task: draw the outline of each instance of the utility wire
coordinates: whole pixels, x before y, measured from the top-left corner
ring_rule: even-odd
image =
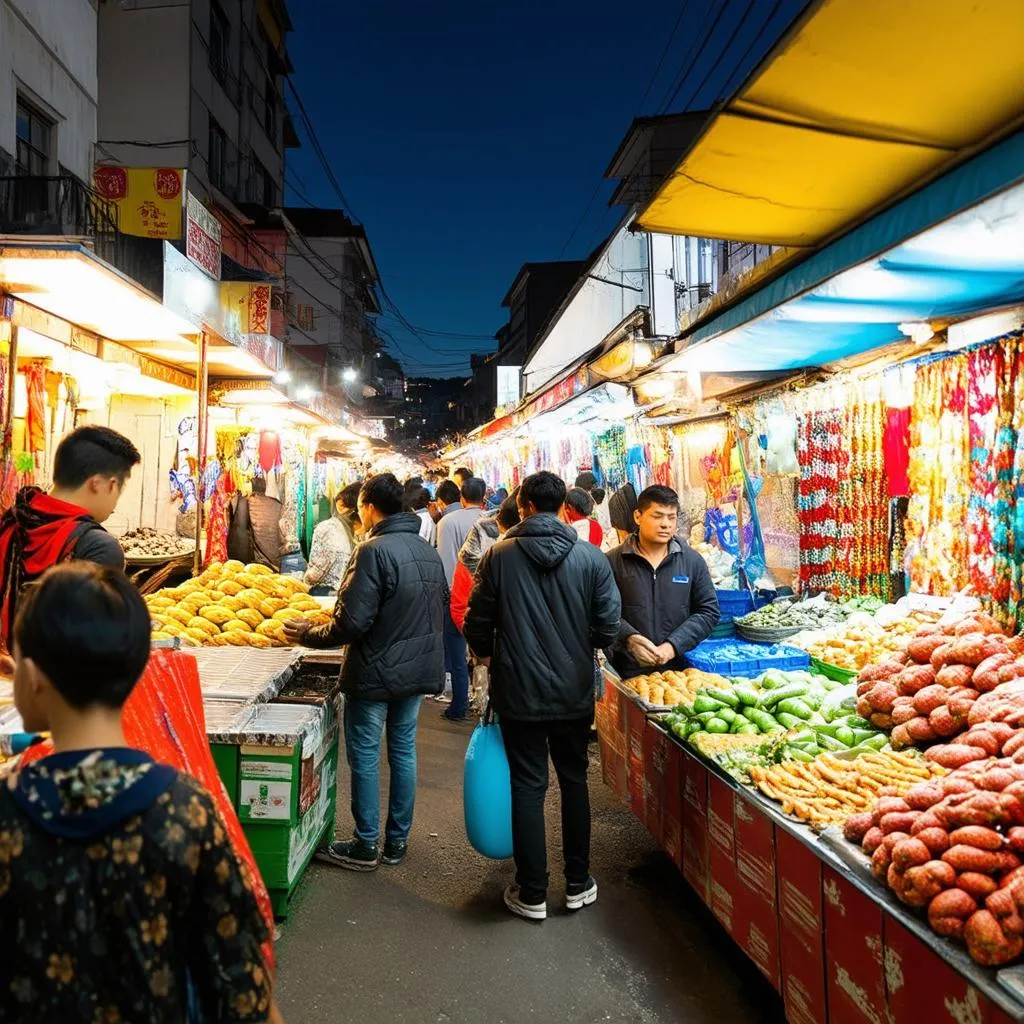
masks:
[[[700,26],[691,38],[690,44],[682,60],[679,73],[670,85],[658,108],[658,114],[664,114],[679,91],[692,70],[691,61],[698,50],[709,42],[712,35],[728,4],[728,0],[724,0],[707,35],[704,35],[704,27],[716,7],[709,3],[702,20]]]
[[[717,70],[745,24],[754,6],[755,0],[748,0],[748,5],[716,58],[709,61],[707,69],[697,85],[688,92],[685,102],[681,103],[682,109],[688,109],[693,102],[699,97],[701,91],[705,86],[713,72]],[[760,35],[760,31],[754,33],[755,42]],[[674,95],[671,102],[674,102],[676,97]]]
[[[691,0],[686,0],[682,4],[664,48],[637,106],[638,113],[642,113],[644,104],[653,87],[664,64],[684,17]]]

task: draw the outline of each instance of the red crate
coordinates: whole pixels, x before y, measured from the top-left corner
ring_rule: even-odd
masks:
[[[829,867],[823,867],[823,881],[828,1018],[829,1024],[874,1024],[886,1020],[886,1001],[883,962],[883,913],[880,907]]]
[[[634,701],[629,701],[626,706],[626,750],[629,802],[634,814],[643,822],[645,821],[645,791],[643,746],[646,723],[645,711]]]
[[[628,802],[627,770],[625,757],[621,752],[613,748],[606,737],[599,735],[599,746],[602,770],[602,778],[605,784],[624,802]]]
[[[788,1024],[823,1024],[828,1020],[824,955],[820,944],[817,950],[808,949],[801,935],[794,931],[780,918],[780,937],[782,992]]]
[[[822,862],[814,852],[780,827],[776,832],[777,880],[777,895],[780,918],[783,928],[801,941],[810,953],[815,954],[824,967],[823,933],[824,923],[822,888]]]
[[[685,782],[683,774],[683,751],[677,743],[669,739],[667,743],[667,757],[663,791],[663,837],[662,846],[666,853],[681,870],[683,864],[682,850],[683,838],[683,790]]]
[[[685,878],[705,903],[709,903],[709,852],[707,808],[708,800],[708,771],[694,756],[682,751],[683,792],[682,813],[682,869]]]
[[[771,821],[761,809],[741,793],[735,793],[734,798],[734,824],[736,867],[739,881],[758,897],[774,912],[776,907],[776,865],[775,830]]]
[[[887,913],[883,922],[884,962],[887,1003],[891,1021],[927,1020],[930,1024],[962,1024],[966,1021],[982,1023],[990,1020],[989,1011],[993,1009],[984,996],[960,974],[940,958],[934,950]]]
[[[758,968],[778,991],[781,985],[779,921],[775,906],[764,899],[761,893],[747,886],[740,876],[738,864],[736,870],[736,887],[733,900],[734,926],[733,935],[736,941]]]
[[[708,904],[712,912],[733,939],[739,943],[742,920],[738,912],[740,889],[733,858],[719,846],[709,842]]]
[[[660,846],[664,846],[664,831],[666,794],[665,792],[670,740],[664,730],[655,725],[651,719],[647,719],[643,739],[644,779],[644,810],[646,826],[651,835]]]
[[[734,792],[728,785],[714,775],[708,773],[708,832],[711,845],[727,855],[730,861],[735,862],[735,839]]]

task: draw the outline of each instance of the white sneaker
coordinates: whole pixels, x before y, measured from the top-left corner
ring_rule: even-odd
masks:
[[[546,901],[536,904],[527,904],[521,900],[519,886],[511,883],[504,891],[504,902],[509,911],[516,915],[529,920],[545,920],[547,915]]]
[[[597,882],[591,877],[583,886],[573,886],[567,887],[566,900],[566,906],[569,911],[576,911],[596,902],[598,891]]]

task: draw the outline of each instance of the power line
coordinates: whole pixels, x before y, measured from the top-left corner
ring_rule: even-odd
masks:
[[[690,4],[690,0],[686,0],[681,6],[667,41],[643,94],[637,106],[638,113],[642,112],[644,103],[653,87],[664,64],[687,9]]]
[[[709,41],[727,6],[727,1],[718,9],[718,13],[706,37],[703,35],[705,26],[715,7],[709,3],[699,27],[691,39],[691,43],[682,60],[679,73],[670,85],[658,108],[658,114],[664,114],[684,83],[691,70],[690,62],[697,50]]]
[[[748,5],[731,34],[715,59],[710,61],[707,69],[697,86],[689,92],[686,100],[682,105],[683,109],[687,109],[700,94],[712,73],[717,70],[721,62],[735,41],[753,9],[755,0],[749,0]],[[760,33],[758,31],[755,35],[755,42]],[[675,102],[675,95],[671,101]]]

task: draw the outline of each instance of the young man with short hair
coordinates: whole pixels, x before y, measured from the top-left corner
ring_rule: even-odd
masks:
[[[34,582],[51,566],[71,559],[89,561],[123,570],[125,562],[120,543],[100,525],[112,515],[133,468],[142,458],[130,439],[104,426],[82,426],[63,438],[54,455],[53,484],[49,494],[34,486],[20,488],[14,505],[0,520],[0,647],[8,650],[20,592],[25,585]]]
[[[403,510],[404,490],[393,474],[385,473],[367,480],[358,496],[365,539],[355,551],[339,591],[331,623],[313,628],[307,620],[293,617],[284,624],[290,642],[321,649],[348,644],[348,653],[341,672],[341,685],[345,695],[344,736],[351,777],[354,838],[333,842],[316,856],[323,861],[353,870],[372,871],[381,863],[395,866],[404,859],[413,818],[416,787],[416,735],[422,696],[440,692],[443,678],[443,628],[448,617],[449,592],[439,554],[419,536],[420,517]],[[390,780],[389,808],[382,854],[380,850],[379,762],[381,737],[386,727]]]
[[[612,655],[613,666],[624,679],[656,670],[675,670],[684,668],[683,655],[709,637],[719,620],[720,614],[713,582],[703,558],[678,539],[676,533],[679,502],[676,492],[669,487],[651,486],[639,495],[634,516],[636,531],[608,555],[628,619],[624,616]]]
[[[449,587],[452,588],[460,551],[474,525],[484,514],[486,484],[482,479],[470,477],[462,486],[459,509],[442,517],[437,525],[437,545]],[[452,688],[452,703],[441,715],[448,721],[461,722],[468,721],[469,703],[469,678],[465,640],[449,614],[445,621],[444,645],[445,655],[445,670],[450,676]]]
[[[13,666],[15,702],[28,732],[50,731],[55,752],[20,769],[0,784],[0,918],[5,938],[0,964],[2,1018],[13,1023],[137,1021],[172,1024],[193,1019],[189,1006],[206,1021],[281,1021],[272,1002],[271,981],[260,946],[268,940],[267,927],[210,794],[197,781],[126,746],[121,709],[146,666],[150,649],[150,615],[138,591],[119,570],[75,561],[51,569],[24,595],[13,632]]]
[[[463,626],[470,647],[478,657],[491,659],[491,705],[498,716],[511,773],[514,854],[517,880],[505,890],[504,901],[510,912],[533,921],[545,919],[548,880],[544,815],[549,753],[560,785],[567,908],[574,911],[597,900],[597,884],[589,873],[591,820],[587,777],[589,740],[594,710],[594,651],[610,644],[619,633],[620,602],[608,560],[595,545],[579,543],[575,531],[558,518],[567,493],[563,482],[554,474],[542,472],[526,477],[518,492],[518,504],[522,521],[486,552],[479,566]]]

